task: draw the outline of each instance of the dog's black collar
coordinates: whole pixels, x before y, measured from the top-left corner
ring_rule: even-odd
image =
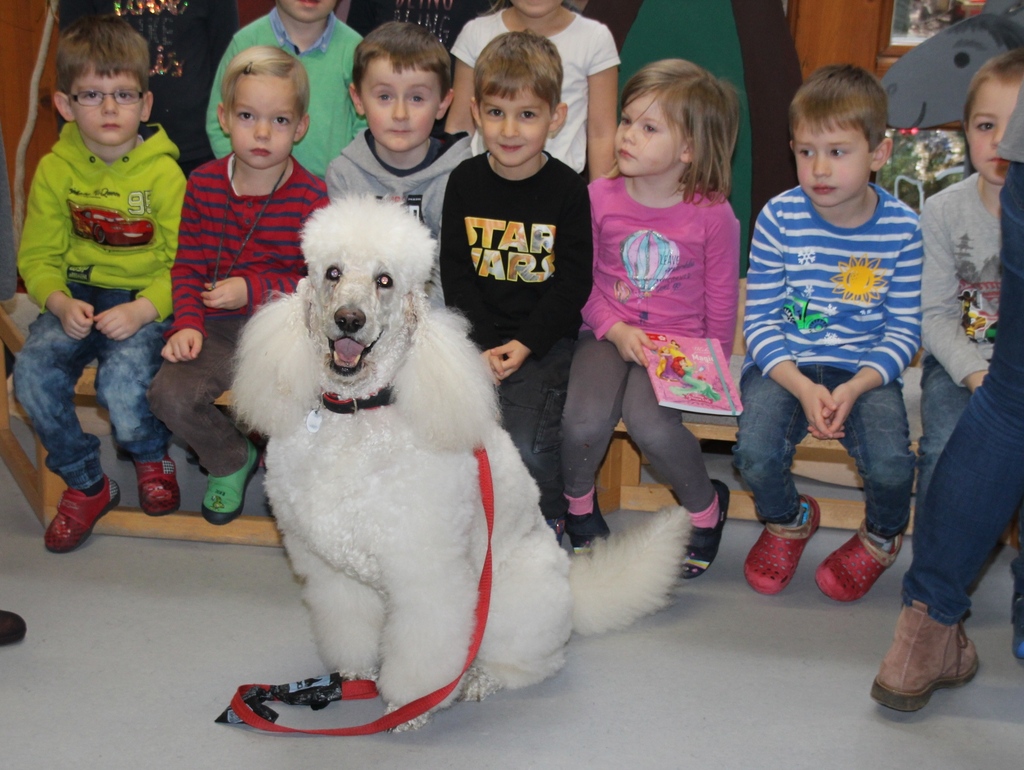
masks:
[[[374,409],[393,404],[393,391],[391,387],[385,387],[373,395],[362,399],[341,399],[337,394],[324,392],[321,397],[321,401],[324,407],[330,411],[339,414],[353,414],[361,410]]]

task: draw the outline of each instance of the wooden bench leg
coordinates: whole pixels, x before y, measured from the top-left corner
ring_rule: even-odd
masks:
[[[621,491],[623,487],[640,485],[641,454],[633,442],[626,436],[614,435],[598,473],[597,482],[599,507],[604,511],[616,510],[622,507]]]
[[[56,514],[56,510],[66,486],[61,478],[49,470],[45,463],[47,452],[35,434],[33,434],[36,447],[36,464],[38,483],[41,495],[41,506],[35,513],[44,527],[48,526],[50,522]]]

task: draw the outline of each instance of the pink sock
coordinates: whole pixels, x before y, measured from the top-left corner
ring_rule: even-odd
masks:
[[[719,505],[717,493],[715,494],[711,503],[707,508],[702,511],[691,512],[691,521],[694,527],[701,528],[712,528],[717,525],[719,518]]]
[[[568,502],[568,510],[569,514],[577,516],[586,515],[593,512],[593,501],[594,487],[590,487],[592,488],[582,496],[578,497],[573,497],[566,494],[564,496]]]

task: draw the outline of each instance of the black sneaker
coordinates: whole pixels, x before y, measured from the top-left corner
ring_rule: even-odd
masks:
[[[729,488],[719,480],[712,479],[711,483],[716,492],[719,506],[719,520],[714,527],[704,528],[694,527],[692,533],[681,575],[684,580],[698,577],[706,571],[717,556],[725,523],[727,518],[730,495]]]
[[[599,509],[596,490],[593,499],[593,509],[592,513],[580,515],[566,514],[565,530],[569,537],[574,553],[587,553],[591,548],[593,540],[610,536],[610,530]]]

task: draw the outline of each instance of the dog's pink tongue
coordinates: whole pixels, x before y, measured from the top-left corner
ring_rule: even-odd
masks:
[[[334,346],[334,354],[335,362],[338,366],[349,368],[357,364],[365,347],[364,345],[350,338],[345,337],[335,341]]]

